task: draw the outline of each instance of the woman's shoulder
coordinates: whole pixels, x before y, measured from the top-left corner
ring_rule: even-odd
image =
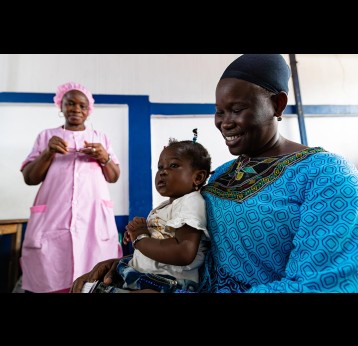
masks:
[[[320,147],[316,147],[311,149],[317,149],[317,151],[312,154],[312,159],[316,161],[318,160],[325,163],[330,164],[334,164],[344,166],[351,166],[355,167],[354,163],[349,159],[341,154],[340,154],[333,152],[327,151]]]
[[[310,154],[306,156],[301,160],[298,160],[297,164],[295,165],[297,170],[301,171],[304,167],[314,176],[325,174],[329,176],[338,174],[341,175],[356,176],[358,179],[358,170],[354,163],[347,158],[340,154],[324,150],[323,148],[319,147],[315,147],[313,148],[309,148]]]

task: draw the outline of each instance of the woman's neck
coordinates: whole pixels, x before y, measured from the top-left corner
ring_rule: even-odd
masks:
[[[298,151],[299,151],[304,149],[308,147],[299,143],[293,142],[287,139],[280,135],[279,134],[278,138],[272,141],[271,145],[266,146],[263,150],[258,152],[253,155],[248,155],[251,157],[268,157],[279,156],[292,153]]]
[[[63,130],[74,131],[84,131],[86,128],[84,124],[80,125],[75,125],[75,126],[67,124],[66,124],[62,126],[65,129]]]

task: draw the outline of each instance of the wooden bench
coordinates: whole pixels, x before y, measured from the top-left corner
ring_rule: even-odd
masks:
[[[11,253],[9,265],[8,282],[8,289],[10,293],[15,285],[19,277],[19,261],[21,249],[22,235],[22,227],[24,223],[28,222],[28,219],[14,219],[10,220],[0,220],[0,235],[12,235],[11,249]]]

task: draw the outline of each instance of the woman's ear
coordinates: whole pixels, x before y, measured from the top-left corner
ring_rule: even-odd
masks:
[[[275,111],[275,116],[279,118],[280,117],[282,116],[285,109],[287,105],[288,99],[288,97],[286,93],[282,91],[277,94],[273,95],[271,98],[274,103]]]

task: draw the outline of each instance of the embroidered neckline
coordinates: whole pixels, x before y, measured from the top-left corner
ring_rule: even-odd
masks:
[[[250,158],[241,154],[224,173],[219,176],[212,182],[202,188],[202,193],[209,193],[225,199],[241,202],[256,194],[265,187],[279,178],[288,166],[292,165],[302,160],[308,156],[321,152],[327,151],[320,147],[313,147],[289,154],[271,157],[266,157]]]

